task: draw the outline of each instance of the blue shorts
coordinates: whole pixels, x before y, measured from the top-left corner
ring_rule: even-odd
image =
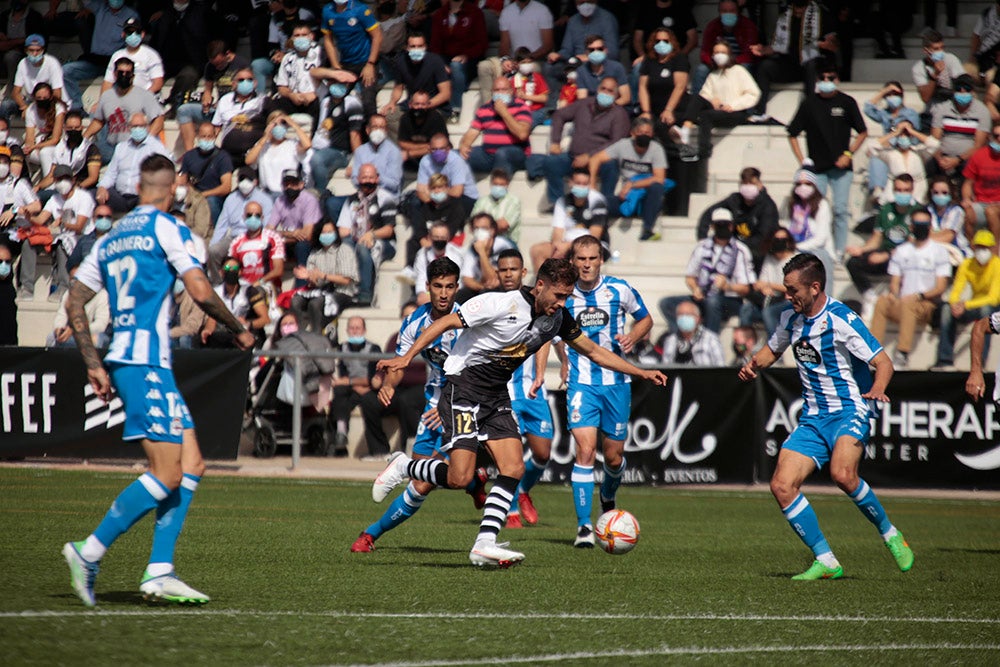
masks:
[[[182,443],[183,431],[194,427],[190,413],[177,387],[171,370],[156,366],[115,364],[109,366],[111,380],[125,407],[124,440],[148,439],[155,442]]]
[[[844,411],[822,415],[803,415],[799,420],[798,425],[783,443],[782,448],[797,452],[813,459],[819,470],[829,462],[836,442],[842,436],[850,436],[856,438],[862,446],[866,445],[870,435],[870,425],[869,412]]]
[[[627,437],[631,403],[631,385],[627,383],[607,386],[595,385],[587,385],[571,383],[567,390],[567,399],[568,425],[570,429],[585,427],[597,428],[613,440],[623,440]]]
[[[512,407],[521,429],[522,433],[550,439],[554,436],[552,414],[547,400],[540,395],[534,399],[518,399],[512,401]]]
[[[416,434],[412,450],[412,454],[428,457],[432,457],[440,451],[442,432],[442,428],[430,429],[421,420],[418,425]]]

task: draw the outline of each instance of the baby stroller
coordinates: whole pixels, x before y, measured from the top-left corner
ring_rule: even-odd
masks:
[[[243,433],[253,444],[253,456],[268,458],[275,456],[278,446],[292,446],[292,431],[293,409],[291,402],[291,389],[288,385],[292,371],[291,361],[287,362],[277,359],[267,359],[263,365],[251,372],[250,388],[248,398],[248,405],[243,424]],[[317,456],[329,456],[334,454],[335,430],[331,425],[325,410],[317,410],[310,398],[302,397],[302,439],[305,453]],[[281,388],[283,375],[286,386]]]

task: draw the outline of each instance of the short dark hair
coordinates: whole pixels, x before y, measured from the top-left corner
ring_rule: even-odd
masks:
[[[489,222],[491,227],[494,231],[498,230],[498,225],[496,219],[491,214],[484,212],[480,212],[470,217],[469,222],[470,227],[474,226],[475,221],[481,218],[486,218]]]
[[[605,46],[607,46],[606,41],[602,35],[594,33],[592,33],[585,36],[584,42],[586,47],[588,47],[593,43],[597,41],[605,42]]]
[[[802,279],[807,283],[819,282],[821,290],[825,290],[826,282],[826,271],[822,262],[816,255],[806,252],[802,252],[788,260],[783,268],[783,275],[786,276],[794,271],[799,271]]]
[[[152,154],[142,160],[140,167],[140,174],[148,174],[166,170],[175,171],[175,166],[171,159],[161,154]]]
[[[914,216],[919,215],[928,217],[930,219],[929,222],[933,220],[933,216],[929,210],[925,207],[921,206],[910,211],[910,218],[912,222]]]
[[[241,269],[242,267],[242,262],[239,257],[231,255],[227,255],[218,266],[223,267],[228,263],[231,262],[236,262]]]
[[[891,87],[900,91],[901,97],[904,93],[904,89],[900,81],[894,80],[890,80],[885,83],[883,87]]]
[[[928,28],[923,32],[922,41],[923,47],[927,48],[934,44],[941,43],[944,41],[943,35],[938,31],[932,28]]]
[[[494,168],[490,173],[490,179],[498,178],[502,178],[508,182],[511,180],[511,176],[506,169],[500,168]]]
[[[427,278],[428,282],[435,278],[452,276],[459,277],[460,273],[460,268],[454,261],[447,257],[444,257],[434,260],[427,266]]]
[[[527,59],[533,59],[531,54],[531,50],[526,47],[522,46],[515,51],[514,56],[514,60],[519,61]]]
[[[740,182],[744,184],[756,179],[760,179],[761,175],[761,171],[755,167],[746,167],[740,171]]]
[[[839,74],[836,61],[831,58],[823,58],[816,69],[817,75],[822,75],[832,73]]]
[[[295,30],[302,28],[308,29],[311,33],[315,32],[313,25],[305,21],[300,20],[295,22],[294,22],[288,34],[290,35]]]
[[[119,58],[115,61],[114,65],[116,69],[122,65],[126,65],[132,68],[134,73],[135,64],[133,60],[125,56]]]
[[[420,38],[427,41],[427,36],[423,32],[415,30],[408,32],[406,38],[407,43],[411,38]]]
[[[224,40],[211,40],[207,46],[207,58],[210,60],[230,50],[227,44]]]
[[[67,111],[64,118],[64,122],[70,118],[76,118],[82,122],[84,117],[83,111],[79,109],[72,109]]]
[[[914,184],[914,180],[913,176],[908,173],[903,172],[894,177],[893,182],[897,182],[904,183],[912,185]]]
[[[507,248],[499,253],[497,260],[498,265],[500,260],[514,258],[521,262],[522,266],[524,265],[524,261],[523,256],[520,251],[516,248]]]
[[[546,281],[551,284],[557,284],[570,286],[575,285],[578,279],[578,272],[569,260],[565,259],[549,258],[543,262],[537,273],[537,279]]]

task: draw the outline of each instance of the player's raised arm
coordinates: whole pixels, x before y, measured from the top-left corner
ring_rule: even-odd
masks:
[[[667,379],[666,375],[659,371],[640,369],[612,352],[596,344],[584,335],[574,339],[566,341],[572,348],[595,363],[603,367],[639,378],[647,379],[660,386],[665,386]]]
[[[457,313],[452,313],[436,320],[421,333],[405,355],[396,357],[392,359],[384,359],[378,362],[377,369],[381,371],[389,371],[405,369],[421,351],[430,345],[444,333],[449,330],[462,328],[464,325],[462,320]]]
[[[774,351],[768,345],[764,345],[751,359],[748,363],[741,368],[738,375],[739,379],[745,381],[749,381],[754,379],[758,376],[756,371],[771,366],[778,358]]]

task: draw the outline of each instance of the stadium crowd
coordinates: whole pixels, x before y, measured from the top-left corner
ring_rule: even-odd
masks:
[[[774,82],[803,82],[804,98],[787,127],[792,151],[800,164],[790,193],[769,191],[761,165],[742,165],[738,189],[693,219],[686,294],[664,298],[658,306],[668,325],[660,339],[635,346],[633,361],[700,366],[740,365],[774,330],[784,301],[781,266],[797,253],[813,253],[823,260],[831,293],[836,266],[844,266],[859,296],[858,310],[881,341],[888,321],[898,324],[895,368],[905,368],[920,327],[940,326],[936,368],[952,367],[956,327],[1000,310],[1000,87],[988,76],[1000,47],[1000,11],[984,10],[966,58],[946,51],[942,34],[928,26],[910,82],[890,81],[862,107],[837,86],[850,78],[853,46],[867,20],[856,3],[791,0],[765,25],[762,1],[720,0],[716,18],[700,26],[683,0],[528,0],[270,1],[50,1],[45,15],[32,3],[16,0],[0,16],[0,42],[7,79],[0,107],[0,344],[17,345],[17,304],[35,299],[38,255],[52,254],[49,301],[63,303],[72,275],[95,242],[135,205],[140,161],[152,154],[167,155],[178,167],[175,214],[200,238],[202,259],[219,295],[265,348],[301,331],[322,337],[345,351],[376,351],[359,316],[350,318],[347,342],[336,339],[340,313],[374,304],[380,265],[403,252],[405,268],[398,277],[418,304],[427,303],[427,265],[446,256],[462,267],[458,303],[501,286],[496,263],[502,252],[519,247],[532,269],[551,257],[565,257],[575,239],[588,234],[601,239],[610,258],[609,226],[624,216],[638,219],[642,243],[660,241],[658,226],[677,165],[711,160],[714,127],[773,122],[766,109]],[[342,451],[351,408],[375,411],[373,366],[344,362],[324,390]],[[200,312],[178,280],[172,340],[177,348],[234,346],[232,336]],[[552,216],[551,240],[521,246],[522,204],[510,188],[515,172],[546,184],[541,213]],[[886,57],[904,57],[899,36],[914,20],[908,3],[883,2],[873,35]],[[861,223],[864,245],[848,245],[853,157],[867,153],[868,218]],[[96,342],[106,344],[110,321],[106,297],[87,307]],[[79,36],[83,54],[67,64],[48,53],[49,40]],[[74,344],[61,308],[48,341],[54,346]],[[529,136],[540,125],[550,134],[548,153],[533,153]],[[728,355],[718,335],[732,316],[739,319]],[[334,195],[330,179],[344,176],[355,192]],[[176,147],[163,143],[168,120],[180,130]],[[100,95],[85,106],[82,93],[97,80]],[[399,223],[410,226],[406,248],[396,246]],[[466,92],[476,79],[481,95],[474,109]],[[883,129],[869,138],[862,113]],[[476,179],[487,176],[490,189],[481,193]],[[921,98],[922,109],[907,105],[907,96]]]

